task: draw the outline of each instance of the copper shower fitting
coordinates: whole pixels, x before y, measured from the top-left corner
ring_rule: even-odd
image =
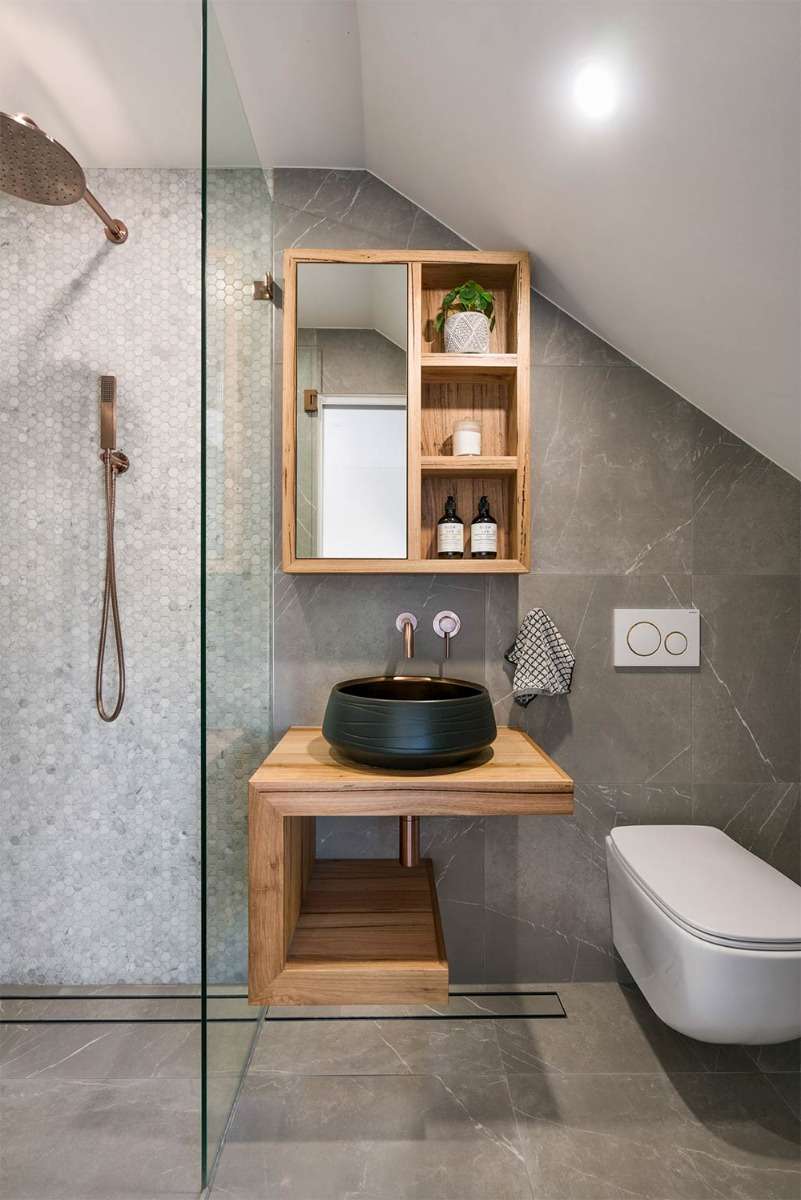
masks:
[[[25,200],[53,206],[64,206],[84,200],[104,224],[107,239],[116,244],[123,244],[128,238],[127,226],[120,220],[112,218],[88,188],[82,167],[68,150],[42,130],[31,117],[23,113],[9,114],[0,112],[0,190]]]
[[[116,487],[117,477],[129,469],[129,461],[126,455],[115,447],[116,437],[116,377],[108,375],[100,377],[100,409],[101,449],[100,458],[104,465],[104,482],[106,513],[106,556],[103,601],[96,672],[96,708],[102,720],[112,722],[120,715],[125,697],[125,659],[118,602],[114,538]],[[117,669],[117,696],[113,709],[109,712],[105,707],[103,693],[103,672],[109,618],[113,622]]]

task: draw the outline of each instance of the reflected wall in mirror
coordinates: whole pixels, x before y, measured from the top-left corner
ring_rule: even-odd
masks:
[[[406,558],[407,550],[407,265],[396,264],[311,263],[299,263],[297,276],[296,503],[296,553],[298,558]]]

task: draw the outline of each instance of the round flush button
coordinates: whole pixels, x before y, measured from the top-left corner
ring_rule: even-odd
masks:
[[[661,635],[659,630],[651,621],[640,621],[631,626],[627,634],[627,642],[631,651],[638,656],[649,656],[654,654],[659,648],[661,641]]]
[[[681,655],[686,651],[688,644],[688,640],[685,634],[679,631],[672,631],[666,635],[665,642],[665,648],[671,655]]]

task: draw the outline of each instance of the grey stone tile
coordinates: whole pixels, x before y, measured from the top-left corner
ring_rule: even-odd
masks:
[[[473,247],[456,233],[443,225],[437,219],[421,209],[417,209],[413,221],[406,243],[409,248],[422,249],[429,249],[433,247],[440,249],[472,249]]]
[[[432,859],[438,899],[480,903],[484,894],[484,851],[485,821],[479,817],[441,817],[424,819],[421,824],[421,854]]]
[[[368,173],[363,170],[345,170],[294,168],[278,168],[273,173],[273,200],[280,206],[328,217],[338,221],[351,204],[360,186],[364,185]]]
[[[573,817],[535,818],[494,818],[487,823],[486,840],[486,978],[497,981],[524,978],[559,980],[614,980],[621,974],[612,943],[604,838],[617,824],[672,823],[690,820],[691,800],[689,789],[664,785],[609,785],[576,783]]]
[[[312,1022],[269,1021],[265,1023],[252,1060],[251,1072],[305,1075],[464,1074],[474,1075],[501,1074],[499,1051],[492,1021],[446,1020],[383,1021],[379,1019],[341,1022],[323,1020]]]
[[[318,858],[397,858],[399,851],[399,830],[397,817],[318,817],[316,821],[316,845]]]
[[[723,1197],[744,1200],[795,1200],[799,1193],[798,1123],[767,1081],[757,1074],[688,1073],[670,1076],[659,1074],[590,1076],[510,1075],[510,1088],[535,1196],[548,1200],[615,1200],[638,1196],[646,1200],[710,1200]]]
[[[788,1073],[770,1073],[766,1077],[772,1085],[782,1097],[796,1117],[801,1121],[801,1076],[796,1072]]]
[[[534,512],[532,552],[534,573],[636,574],[691,571],[693,417],[690,405],[637,367],[540,367],[536,370],[536,419],[533,424]]]
[[[492,699],[497,723],[518,727],[522,722],[523,710],[512,702],[513,666],[505,661],[504,656],[513,643],[518,630],[523,612],[520,607],[520,588],[518,576],[489,576],[486,587],[485,644],[485,681]]]
[[[173,1079],[85,1082],[77,1086],[74,1080],[46,1080],[40,1077],[34,1080],[6,1080],[0,1083],[0,1127],[3,1131],[3,1166],[0,1175],[0,1197],[4,1200],[124,1200],[164,1197],[196,1197],[200,1184],[200,1097],[198,1080]]]
[[[790,782],[799,780],[799,578],[790,576],[701,576],[693,577],[693,598],[702,614],[702,669],[692,678],[693,728],[693,777],[695,782]]]
[[[421,212],[414,204],[367,171],[355,170],[305,171],[280,168],[274,172],[274,184],[277,207],[293,209],[303,218],[308,218],[309,229],[304,233],[301,245],[325,245],[317,240],[318,228],[314,227],[316,219],[322,219],[331,226],[341,226],[339,247],[357,245],[361,248],[369,248],[363,237],[370,234],[379,235],[384,243],[393,248],[406,246]],[[277,242],[284,234],[282,220],[276,216],[275,234]],[[431,233],[445,229],[434,222],[428,227]],[[453,241],[453,234],[446,240]]]
[[[506,1083],[502,1077],[470,1080],[445,1076],[288,1077],[255,1075],[247,1079],[220,1164],[214,1194],[227,1200],[252,1200],[256,1196],[282,1195],[312,1200],[464,1200],[530,1200],[532,1195],[517,1139]]]
[[[656,1016],[636,988],[622,988],[615,982],[558,984],[558,991],[568,1015],[566,1020],[498,1020],[496,1024],[504,1068],[509,1075],[542,1072],[560,1074],[624,1074],[670,1072],[756,1072],[754,1059],[740,1046],[721,1046],[698,1042],[674,1031]]]
[[[349,238],[343,236],[343,226],[333,218],[316,214],[306,210],[291,208],[276,204],[273,209],[275,224],[273,251],[273,274],[280,284],[283,279],[283,251],[288,248],[298,246],[339,249],[355,239],[363,249],[394,249],[397,245],[392,238],[370,230],[358,231],[358,236]]]
[[[532,361],[534,365],[533,384],[536,396],[538,377],[536,368],[540,366],[596,366],[633,365],[627,358],[540,294],[534,292],[532,296],[531,318],[532,334]]]
[[[622,577],[555,575],[521,576],[519,584],[519,618],[536,606],[547,610],[576,654],[576,664],[570,696],[536,698],[526,709],[512,706],[512,723],[524,729],[577,780],[599,782],[687,784],[690,778],[690,673],[675,670],[619,670],[613,666],[612,624],[614,607],[669,606],[690,602],[689,580],[681,576]],[[505,635],[486,648],[497,664],[503,658]]]
[[[450,608],[462,617],[462,629],[454,644],[448,671],[452,676],[482,681],[484,658],[484,580],[459,580],[455,583],[442,576],[276,576],[276,580],[275,617],[275,726],[278,735],[290,724],[321,724],[331,685],[344,679],[384,673],[438,673],[442,660],[442,640],[433,632],[432,619],[440,609]],[[395,616],[402,611],[412,611],[418,618],[414,660],[406,664],[403,659],[401,638],[395,627]]]
[[[469,901],[454,899],[443,899],[439,901],[440,913],[449,968],[449,976],[451,985],[458,985],[477,980],[483,981],[485,977],[486,914],[483,894],[479,900]]]
[[[200,1073],[200,1030],[197,1024],[108,1024],[90,1023],[12,1025],[0,1027],[0,1078],[82,1080],[107,1079],[143,1079],[155,1077],[198,1077]]]
[[[753,1058],[760,1070],[767,1073],[784,1072],[793,1072],[798,1073],[801,1069],[801,1041],[797,1039],[791,1041],[769,1045],[748,1048],[749,1053]]]
[[[694,490],[693,571],[702,574],[798,574],[801,539],[801,483],[714,421],[698,412]]]
[[[432,859],[444,936],[452,983],[484,979],[484,850],[485,822],[480,818],[435,818],[422,820],[421,845],[423,854]]]
[[[738,842],[797,882],[801,882],[801,832],[799,818],[801,807],[801,789],[797,783],[738,784],[739,783],[694,784],[692,790],[692,823],[713,825],[723,830]]]

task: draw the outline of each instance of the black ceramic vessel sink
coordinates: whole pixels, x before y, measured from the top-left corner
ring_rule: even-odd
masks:
[[[350,680],[337,684],[331,691],[323,724],[323,735],[333,747],[349,758],[373,766],[399,769],[421,769],[448,766],[467,760],[491,745],[498,733],[487,689],[482,685],[459,680],[428,677],[398,676]]]

